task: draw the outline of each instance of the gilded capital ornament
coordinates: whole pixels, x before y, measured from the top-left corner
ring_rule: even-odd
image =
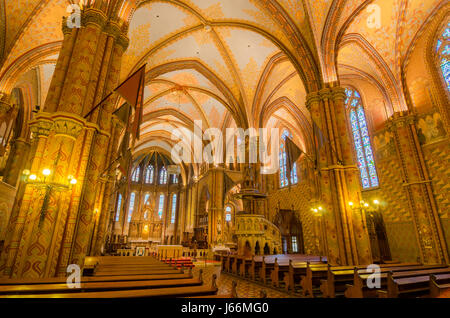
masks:
[[[331,89],[327,88],[320,90],[319,93],[321,99],[324,100],[329,100],[333,97]]]
[[[104,13],[100,10],[94,8],[90,8],[88,9],[82,13],[82,26],[86,26],[89,24],[93,24],[101,28],[102,29],[104,28],[106,24],[107,18]]]
[[[321,99],[319,94],[318,92],[315,92],[308,94],[306,98],[306,106],[308,110],[311,110],[312,105],[315,103],[319,103]]]
[[[129,45],[129,39],[126,35],[122,34],[120,34],[120,35],[117,39],[117,44],[122,47],[125,52]]]
[[[339,87],[335,87],[331,89],[331,96],[334,101],[341,100],[346,100],[347,96],[346,95],[345,88]]]
[[[8,95],[4,93],[0,93],[0,117],[4,116],[5,115],[11,110],[12,106],[10,102],[9,97]]]
[[[108,21],[105,26],[104,29],[104,33],[115,38],[118,38],[121,34],[121,29],[119,25],[115,22],[111,21]]]
[[[77,139],[82,130],[84,126],[83,124],[75,120],[68,118],[56,118],[54,121],[54,126],[55,136],[59,136],[57,135],[68,137],[73,139]]]
[[[53,122],[52,121],[48,119],[40,118],[35,121],[30,123],[30,127],[31,131],[36,138],[43,137],[48,137],[53,126]]]

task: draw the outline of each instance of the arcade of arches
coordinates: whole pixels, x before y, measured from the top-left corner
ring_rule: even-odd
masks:
[[[449,263],[450,243],[450,107],[450,3],[445,0],[95,0],[74,1],[58,0],[0,1],[0,251],[0,276],[18,278],[65,276],[67,264],[83,264],[86,256],[105,255],[133,246],[178,245],[201,249],[228,248],[242,254],[296,253],[327,256],[330,263],[348,265],[395,260],[406,262]],[[271,149],[279,160],[279,169],[265,174],[261,163],[243,164],[237,155],[212,165],[172,152],[177,145],[189,150],[197,143],[206,147],[209,142],[200,135],[214,128],[226,136],[227,128],[279,129],[279,149]],[[124,101],[115,93],[87,117],[83,117],[120,83],[146,63],[143,118],[139,138],[130,144],[132,158],[128,173],[119,167],[120,149],[126,126],[114,112]],[[73,3],[81,6],[80,26],[69,27],[66,8]],[[249,137],[232,136],[222,144],[244,145],[244,158],[249,158]],[[287,137],[303,152],[298,161],[289,166]],[[173,131],[180,131],[182,139],[173,138]]]

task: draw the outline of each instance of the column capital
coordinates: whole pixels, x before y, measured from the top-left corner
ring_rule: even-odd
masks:
[[[104,12],[98,9],[93,8],[89,8],[82,12],[82,15],[81,20],[82,26],[87,26],[88,24],[92,24],[102,29],[104,28],[107,22],[107,17]]]
[[[331,96],[334,101],[338,100],[342,100],[345,101],[347,97],[345,88],[341,87],[335,87],[331,88]]]
[[[51,119],[47,118],[41,118],[37,117],[36,119],[31,122],[30,123],[30,127],[31,131],[35,137],[40,138],[40,137],[44,138],[48,137],[53,126],[53,122]]]
[[[11,105],[10,96],[10,95],[3,92],[0,92],[0,116],[3,116],[7,114],[13,107],[13,105]]]
[[[322,100],[330,100],[332,97],[332,90],[329,88],[325,88],[323,89],[318,92],[321,99]]]
[[[309,93],[306,97],[306,106],[308,110],[311,110],[312,105],[320,102],[321,98],[319,94],[319,92],[311,92],[313,93]]]
[[[399,127],[404,127],[415,123],[417,118],[418,117],[414,114],[410,112],[406,111],[401,111],[399,112],[395,112],[388,120],[386,125],[388,129],[392,131],[394,128]]]
[[[61,136],[68,137],[72,139],[76,140],[81,132],[84,126],[81,122],[68,117],[58,117],[54,119],[54,126],[55,136]]]
[[[120,34],[116,40],[118,45],[122,47],[124,51],[128,48],[129,44],[129,39],[126,35],[122,34]]]

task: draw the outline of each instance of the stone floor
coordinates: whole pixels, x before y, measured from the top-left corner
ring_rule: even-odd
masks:
[[[237,281],[237,293],[239,298],[260,298],[260,291],[265,290],[268,298],[292,298],[293,296],[280,290],[274,289],[267,286],[225,273],[221,273],[220,266],[212,264],[205,265],[204,263],[197,263],[193,271],[194,277],[198,277],[201,268],[203,271],[203,279],[205,284],[211,284],[212,275],[216,274],[218,278],[217,281],[217,285],[219,289],[218,295],[230,295],[233,280]]]

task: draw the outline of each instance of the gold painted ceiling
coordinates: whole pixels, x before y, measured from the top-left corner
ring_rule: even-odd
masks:
[[[307,138],[311,124],[309,114],[304,105],[307,93],[339,81],[371,88],[381,101],[383,87],[388,93],[388,102],[375,101],[373,116],[380,118],[395,110],[406,109],[406,103],[402,94],[402,76],[406,72],[405,63],[423,29],[436,12],[448,4],[447,0],[188,0],[86,0],[85,4],[97,5],[104,3],[119,10],[121,19],[129,25],[130,46],[124,56],[121,74],[122,80],[146,62],[148,73],[145,94],[145,120],[141,128],[143,137],[136,150],[158,147],[167,150],[174,144],[170,139],[172,130],[177,127],[192,127],[194,120],[203,120],[203,129],[209,128],[277,126],[290,128],[297,136],[297,143],[308,151]],[[54,0],[0,0],[0,91],[9,92],[15,87],[24,87],[24,75],[32,69],[37,69],[39,94],[28,99],[31,107],[33,102],[43,104],[62,40],[61,22],[69,3],[80,1]],[[373,28],[367,22],[371,14],[368,5],[375,5],[381,8],[381,28]]]

